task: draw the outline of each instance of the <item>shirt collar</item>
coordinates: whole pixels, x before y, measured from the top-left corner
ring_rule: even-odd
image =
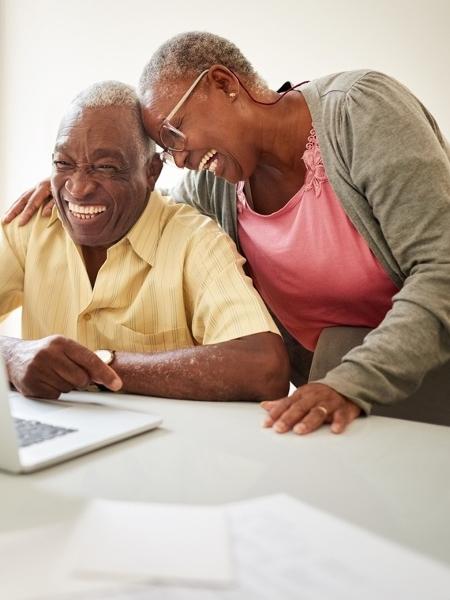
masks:
[[[154,263],[158,244],[160,238],[162,223],[161,223],[165,205],[162,195],[157,191],[153,191],[149,196],[147,204],[139,219],[124,237],[117,244],[123,243],[124,240],[128,240],[134,251],[145,261],[152,267]],[[53,208],[47,227],[52,227],[57,220],[63,226],[56,204]]]
[[[165,207],[165,203],[161,194],[157,191],[153,191],[150,195],[146,206],[140,217],[124,238],[128,240],[134,251],[145,261],[152,267],[154,263],[157,249],[161,234],[162,224],[162,219]]]
[[[56,203],[53,207],[51,215],[47,224],[47,228],[48,227],[52,226],[58,219],[62,225],[62,222],[59,217],[59,212],[57,208]]]

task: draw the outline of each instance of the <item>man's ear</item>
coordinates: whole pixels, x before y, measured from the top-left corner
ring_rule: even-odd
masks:
[[[210,67],[207,76],[208,82],[216,89],[220,90],[228,96],[232,98],[236,97],[239,91],[239,81],[235,75],[226,67],[222,65],[214,65]]]
[[[159,154],[155,152],[151,160],[148,161],[147,166],[147,179],[149,190],[153,191],[154,188],[163,166],[163,164]]]

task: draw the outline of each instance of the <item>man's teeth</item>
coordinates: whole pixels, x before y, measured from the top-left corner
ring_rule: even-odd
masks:
[[[203,156],[199,164],[198,169],[198,170],[202,170],[206,169],[206,163],[207,165],[208,161],[218,152],[214,149],[211,149]],[[218,162],[216,158],[207,168],[207,170],[208,170],[214,173],[217,167]]]
[[[77,205],[70,202],[68,204],[69,211],[78,218],[83,219],[90,219],[94,217],[94,215],[104,212],[106,210],[106,206],[100,205]]]

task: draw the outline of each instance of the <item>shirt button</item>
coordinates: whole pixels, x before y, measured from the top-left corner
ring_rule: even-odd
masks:
[[[85,321],[87,321],[91,320],[92,316],[92,315],[88,313],[86,314],[85,314],[83,318],[84,318]]]

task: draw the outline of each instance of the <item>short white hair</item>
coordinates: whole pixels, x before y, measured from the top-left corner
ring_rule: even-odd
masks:
[[[194,76],[216,64],[222,65],[233,71],[253,92],[265,94],[268,90],[268,86],[249,61],[235,44],[225,38],[209,32],[194,31],[177,34],[168,40],[157,49],[146,65],[139,81],[138,90],[140,100],[144,103],[146,94],[154,85]]]
[[[135,89],[130,85],[114,80],[109,80],[95,83],[81,91],[72,101],[69,109],[74,108],[81,110],[88,109],[96,109],[111,106],[121,106],[129,108],[135,122],[135,130],[133,133],[140,152],[146,157],[151,158],[155,152],[155,143],[147,135],[144,129],[141,116],[139,99]]]

